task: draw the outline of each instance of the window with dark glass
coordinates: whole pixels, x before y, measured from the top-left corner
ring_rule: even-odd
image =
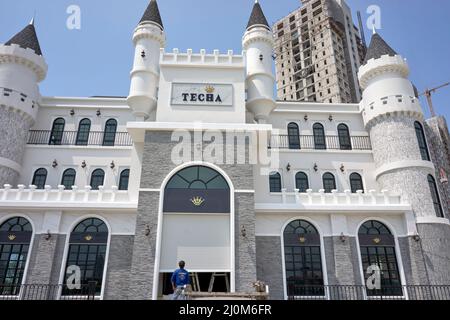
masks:
[[[360,190],[364,191],[364,188],[362,178],[360,174],[356,173],[352,173],[350,176],[350,180],[351,190],[352,193],[356,193],[359,189]]]
[[[318,123],[315,123],[313,127],[314,142],[315,148],[319,150],[326,149],[326,141],[324,127],[322,124]]]
[[[64,171],[62,178],[61,185],[63,185],[67,190],[71,190],[72,188],[75,184],[76,175],[76,171],[73,169],[68,169]]]
[[[309,185],[308,176],[303,172],[298,172],[295,177],[296,181],[296,189],[299,189],[299,192],[304,193],[309,189]]]
[[[326,193],[331,193],[332,191],[337,189],[336,186],[336,182],[335,177],[333,174],[329,173],[325,173],[323,176],[323,188],[324,188]]]
[[[269,180],[270,192],[281,192],[281,175],[278,173],[272,173],[269,178]]]
[[[79,266],[81,273],[81,288],[71,290],[65,286],[63,291],[63,295],[74,295],[87,294],[87,289],[90,282],[96,282],[96,295],[100,295],[101,291],[105,263],[108,238],[108,229],[106,225],[102,220],[95,218],[90,218],[81,222],[75,227],[70,236],[68,252],[64,278],[64,283],[67,284],[68,278],[73,274],[67,269],[71,266]]]
[[[289,148],[292,149],[300,149],[300,137],[299,128],[297,124],[295,123],[290,123],[288,126],[288,134]]]
[[[424,131],[422,124],[416,121],[414,125],[415,127],[416,134],[422,159],[422,160],[429,161],[430,161],[430,157],[426,141],[426,139]]]
[[[49,144],[52,145],[61,145],[63,137],[65,125],[65,120],[62,118],[57,118],[53,123],[53,124],[51,132]]]
[[[218,172],[208,167],[202,166],[193,166],[184,169],[180,171],[171,178],[166,187],[168,189],[198,189],[202,190],[215,189],[229,189],[228,184],[222,175]]]
[[[116,135],[117,129],[117,121],[114,119],[110,119],[105,123],[105,128],[103,140],[103,146],[114,146],[115,144]]]
[[[129,179],[130,171],[129,169],[126,169],[122,171],[120,175],[119,188],[119,190],[128,190]]]
[[[30,246],[32,235],[32,227],[27,219],[20,217],[14,217],[1,224],[0,229],[0,296],[5,295],[19,295],[21,286]]]
[[[352,148],[351,139],[348,126],[344,124],[340,124],[338,127],[338,133],[340,148],[342,150],[351,150]]]
[[[320,236],[316,228],[308,222],[303,220],[295,220],[286,227],[283,234],[284,242],[285,268],[286,275],[287,293],[289,297],[302,296],[322,296],[325,294],[324,289],[324,285],[322,265]]]
[[[443,218],[444,218],[443,210],[442,207],[441,203],[438,189],[434,178],[432,175],[428,175],[428,181],[431,194],[434,207],[437,216]]]
[[[41,169],[36,170],[33,177],[32,184],[33,186],[34,184],[37,188],[38,189],[44,189],[45,187],[47,176],[47,170],[43,168],[39,168]]]
[[[367,221],[360,227],[358,236],[360,245],[361,258],[364,276],[366,282],[373,273],[367,272],[370,267],[374,265],[380,267],[381,277],[381,287],[377,289],[366,289],[368,296],[399,296],[403,295],[395,248],[395,240],[389,229],[383,223],[376,221]]]
[[[88,119],[84,119],[80,121],[76,140],[76,145],[88,145],[90,133],[91,123],[92,122]]]
[[[103,186],[104,182],[105,173],[104,172],[102,169],[97,169],[95,170],[94,170],[91,176],[91,181],[90,185],[93,191],[94,190],[99,190],[99,186]]]

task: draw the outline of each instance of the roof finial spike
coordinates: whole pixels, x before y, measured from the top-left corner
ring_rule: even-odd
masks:
[[[34,13],[32,18],[29,24],[34,26],[36,14],[36,10],[34,10]]]
[[[372,30],[374,35],[377,34],[376,28],[374,23],[372,27],[374,29]]]

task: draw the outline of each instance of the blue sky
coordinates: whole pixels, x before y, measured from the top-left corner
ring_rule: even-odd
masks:
[[[129,73],[131,69],[133,56],[132,33],[148,4],[148,0],[57,0],[0,0],[0,42],[5,42],[27,24],[36,10],[36,26],[42,49],[49,66],[49,74],[41,86],[41,94],[51,96],[81,96],[106,95],[127,96],[129,87]],[[356,10],[362,11],[363,19],[369,17],[365,10],[373,3],[381,8],[382,29],[380,33],[394,49],[408,59],[412,72],[410,77],[420,90],[450,81],[450,0],[347,0],[356,21]],[[178,48],[183,51],[191,47],[195,52],[204,47],[208,51],[215,49],[241,51],[241,40],[254,0],[158,0],[168,40],[167,49]],[[260,0],[270,24],[300,6],[300,0]],[[436,93],[433,101],[438,113],[450,117],[450,86]],[[66,29],[67,7],[74,4],[81,8],[81,30]],[[369,39],[372,31],[366,29],[366,35]],[[426,102],[422,98],[422,105],[426,108]]]

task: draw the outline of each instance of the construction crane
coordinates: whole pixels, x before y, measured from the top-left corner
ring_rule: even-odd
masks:
[[[432,89],[426,89],[426,91],[418,96],[426,96],[432,117],[434,117],[436,116],[433,105],[432,98],[432,94],[436,92],[438,90],[442,88],[450,85],[450,82],[448,82],[444,84],[439,86]]]

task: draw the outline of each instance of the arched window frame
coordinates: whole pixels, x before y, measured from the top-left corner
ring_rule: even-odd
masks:
[[[65,125],[65,119],[60,117],[54,120],[52,125],[52,129],[50,135],[49,145],[61,145],[63,140]]]
[[[47,169],[43,168],[38,168],[40,169],[35,170],[34,175],[33,173],[32,185],[36,186],[37,189],[44,189],[45,187],[48,174],[48,173]]]
[[[339,141],[340,149],[343,150],[352,150],[352,146],[350,133],[349,128],[346,124],[342,123],[340,124],[339,124],[337,128]]]
[[[93,191],[94,190],[99,190],[99,187],[104,185],[105,173],[106,172],[102,169],[96,169],[92,172],[91,176],[90,185]]]
[[[298,189],[300,193],[305,193],[309,188],[309,180],[308,175],[304,172],[300,171],[296,173],[295,178],[295,183],[296,189]]]
[[[358,173],[356,172],[352,172],[349,177],[351,190],[352,193],[356,193],[360,190],[364,192],[364,185],[362,176]]]
[[[358,238],[360,253],[360,260],[365,282],[372,275],[366,271],[371,265],[378,265],[382,274],[381,281],[381,289],[376,289],[370,290],[366,288],[366,294],[369,296],[403,296],[402,281],[400,271],[399,257],[397,255],[397,247],[394,235],[386,224],[377,220],[369,220],[360,225],[358,232]],[[379,261],[383,261],[380,265]]]
[[[61,181],[61,185],[64,185],[66,190],[72,190],[72,188],[75,184],[76,178],[76,170],[72,168],[67,168],[63,173]]]
[[[332,191],[337,189],[336,180],[335,175],[330,172],[327,172],[323,174],[322,179],[323,184],[323,188],[325,191],[325,193],[331,193]]]
[[[76,145],[87,145],[89,144],[89,140],[91,127],[91,120],[87,118],[83,118],[79,123],[76,140]]]
[[[283,252],[284,266],[287,294],[289,298],[293,298],[303,296],[325,296],[324,283],[324,268],[323,263],[320,233],[314,225],[308,221],[301,219],[297,219],[288,223],[283,231]],[[303,268],[298,268],[297,265],[303,265]],[[310,263],[309,267],[304,265]]]
[[[301,148],[300,143],[300,132],[298,124],[292,122],[288,124],[288,137],[289,149],[299,149]]]
[[[118,123],[116,119],[110,119],[106,121],[105,126],[103,138],[103,146],[114,146],[117,132]]]
[[[110,231],[104,220],[96,217],[90,217],[84,219],[75,225],[70,234],[63,278],[64,283],[66,284],[69,276],[72,275],[67,271],[70,266],[75,265],[79,267],[81,272],[81,289],[70,289],[64,285],[62,292],[62,296],[81,296],[91,294],[89,284],[91,282],[96,282],[95,291],[96,296],[101,295],[102,286],[105,280],[104,277],[106,265]],[[92,269],[93,260],[95,262]]]
[[[25,272],[27,262],[31,248],[31,244],[33,233],[33,229],[29,220],[23,217],[18,216],[7,219],[0,224],[0,264],[6,268],[0,268],[0,296],[15,296],[19,295]]]
[[[428,175],[427,179],[428,181],[429,186],[433,204],[437,217],[444,218],[444,214],[440,198],[438,186],[437,186],[435,178],[431,175]]]
[[[128,190],[129,185],[130,169],[125,169],[121,171],[121,172],[119,180],[119,190],[123,191]]]
[[[419,148],[421,154],[422,160],[426,161],[430,161],[430,156],[428,147],[425,134],[423,125],[419,122],[415,121],[414,125]]]
[[[325,131],[323,124],[319,123],[315,123],[313,126],[314,146],[316,150],[323,150],[327,149]]]
[[[272,172],[269,177],[269,189],[271,193],[279,193],[282,191],[282,187],[281,174],[278,172]]]

